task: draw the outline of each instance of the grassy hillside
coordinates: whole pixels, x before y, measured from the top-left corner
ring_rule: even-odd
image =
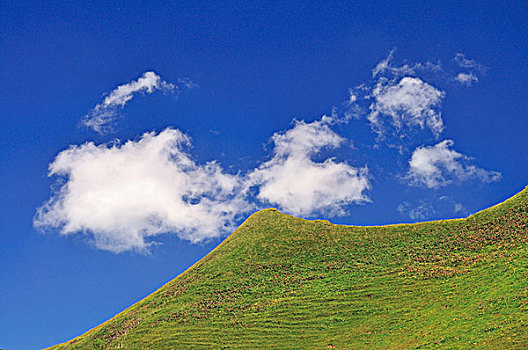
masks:
[[[373,227],[338,226],[325,221],[306,221],[269,209],[255,213],[218,247],[187,271],[155,292],[105,323],[70,341],[56,346],[51,349],[204,349],[221,348],[238,349],[265,348],[288,349],[416,349],[445,348],[528,349],[528,188],[506,201],[465,219]]]

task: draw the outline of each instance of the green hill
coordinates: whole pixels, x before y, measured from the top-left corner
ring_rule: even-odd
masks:
[[[528,187],[509,200],[464,219],[372,227],[341,226],[318,220],[309,221],[289,216],[270,208],[254,214],[213,251],[185,272],[152,294],[101,325],[66,343],[56,345],[51,349],[269,349],[408,349],[452,348],[528,349]]]

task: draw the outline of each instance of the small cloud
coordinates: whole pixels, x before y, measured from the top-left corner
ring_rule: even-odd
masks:
[[[428,203],[424,201],[420,201],[419,205],[414,206],[408,202],[404,202],[398,205],[396,209],[401,214],[408,217],[412,220],[423,220],[429,218],[436,213],[432,206]]]
[[[464,181],[470,179],[476,179],[486,183],[498,181],[502,175],[498,172],[484,170],[468,164],[469,158],[459,153],[451,148],[454,144],[452,140],[445,140],[433,146],[422,146],[417,148],[413,153],[409,162],[410,168],[405,178],[409,181],[411,185],[420,186],[424,186],[428,188],[438,188],[449,184],[455,181]]]
[[[340,215],[345,213],[344,206],[354,203],[366,202],[368,198],[364,192],[370,188],[368,172],[367,168],[355,168],[344,162],[337,162],[333,159],[329,158],[322,162],[316,162],[311,158],[324,148],[329,149],[336,148],[345,143],[345,139],[334,132],[328,127],[334,122],[331,117],[324,116],[321,120],[310,123],[297,121],[293,127],[285,132],[275,133],[272,138],[274,144],[273,157],[248,175],[248,187],[257,187],[259,191],[257,197],[261,201],[278,205],[284,210],[294,215],[311,215],[322,212],[334,215]]]
[[[389,117],[389,123],[399,132],[403,131],[404,127],[409,128],[418,127],[422,129],[426,127],[432,131],[434,135],[438,137],[444,128],[443,122],[439,110],[438,110],[445,93],[418,78],[410,77],[405,77],[398,81],[389,81],[381,78],[372,91],[371,97],[373,101],[370,107],[370,112],[367,117],[374,131],[381,135],[384,130],[384,117]]]
[[[358,100],[358,96],[357,95],[354,91],[355,90],[349,89],[349,98],[347,102],[345,103],[348,105],[352,105]]]
[[[472,85],[472,83],[477,82],[478,82],[478,78],[474,75],[470,73],[459,73],[454,79],[463,85],[467,86],[468,87]]]
[[[97,145],[90,142],[61,151],[49,167],[49,175],[60,177],[57,191],[38,209],[34,219],[34,226],[42,231],[58,227],[62,235],[84,233],[91,237],[96,247],[117,253],[127,251],[147,251],[153,237],[165,233],[176,233],[181,239],[197,242],[220,236],[233,229],[237,217],[253,208],[240,196],[242,181],[239,176],[225,173],[217,163],[211,162],[201,165],[196,164],[183,149],[190,144],[190,139],[178,130],[168,128],[158,134],[153,132],[145,133],[138,141]]]
[[[488,68],[475,60],[469,59],[463,54],[461,53],[457,53],[453,59],[456,64],[461,68],[475,70],[481,73],[485,73],[486,72]]]
[[[364,106],[362,105],[369,97],[371,90],[367,85],[361,83],[361,85],[348,89],[348,99],[344,103],[345,108],[344,117],[338,120],[345,123],[353,119],[358,120],[364,117],[368,109],[368,105]]]
[[[391,146],[397,147],[401,140],[417,130],[430,130],[437,139],[444,129],[443,121],[441,116],[440,109],[445,93],[422,79],[417,75],[435,76],[446,75],[440,65],[429,62],[410,65],[406,64],[397,67],[391,63],[396,50],[392,50],[387,57],[378,63],[372,72],[373,81],[369,83],[360,85],[349,89],[348,99],[345,103],[346,109],[344,113],[345,121],[366,117],[370,124],[372,129],[378,136],[378,140],[388,140]]]
[[[465,208],[463,204],[456,202],[453,198],[444,195],[439,198],[440,201],[443,205],[445,213],[446,212],[454,213],[460,215],[467,215],[469,211]]]
[[[469,59],[462,53],[457,53],[453,59],[458,67],[463,69],[463,71],[457,73],[453,80],[469,88],[473,83],[477,83],[479,80],[479,76],[485,74],[488,68],[475,60]]]
[[[467,211],[463,205],[459,203],[455,203],[454,205],[454,209],[455,213],[465,213]]]
[[[93,108],[91,112],[84,116],[81,121],[82,125],[92,129],[100,134],[104,134],[112,131],[112,124],[118,118],[119,113],[132,98],[138,93],[145,94],[150,94],[158,90],[166,92],[174,92],[178,87],[173,84],[164,81],[155,73],[150,71],[144,73],[141,77],[136,80],[119,86],[107,95],[104,100]]]

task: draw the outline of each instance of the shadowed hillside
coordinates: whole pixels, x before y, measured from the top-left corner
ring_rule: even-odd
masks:
[[[68,342],[52,347],[56,349],[199,349],[226,348],[240,349],[263,348],[290,349],[352,349],[461,348],[520,349],[528,347],[528,188],[505,202],[464,219],[373,227],[340,226],[324,221],[309,221],[289,216],[270,208],[255,213],[218,247],[188,270],[152,294],[103,324]]]

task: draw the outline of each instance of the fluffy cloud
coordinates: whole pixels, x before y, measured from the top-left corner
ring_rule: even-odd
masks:
[[[174,92],[177,87],[173,84],[165,82],[155,72],[145,72],[141,77],[136,80],[119,86],[105,97],[102,103],[96,105],[90,113],[84,116],[81,122],[83,125],[92,129],[99,133],[103,134],[112,130],[112,124],[118,116],[120,111],[137,93],[150,94],[158,90],[169,92]],[[184,80],[184,87],[193,83],[188,80]]]
[[[274,148],[273,157],[248,175],[248,187],[257,186],[259,190],[257,197],[261,201],[279,205],[282,210],[295,215],[312,215],[318,212],[323,212],[335,214],[343,214],[345,205],[367,201],[368,197],[363,193],[370,187],[367,168],[359,169],[352,167],[346,163],[328,159],[322,162],[314,162],[312,157],[324,148],[336,148],[343,144],[345,140],[330,129],[329,125],[333,119],[329,117],[324,117],[320,120],[312,123],[296,122],[294,127],[282,133],[277,133],[273,135]]]
[[[468,164],[469,158],[452,149],[453,144],[453,140],[445,140],[433,146],[426,146],[418,147],[413,153],[409,163],[410,167],[409,171],[406,177],[412,185],[419,185],[431,188],[437,188],[448,184],[454,181],[463,181],[473,178],[485,182],[493,182],[500,179],[501,174],[494,171],[487,171]]]
[[[62,151],[50,165],[49,176],[60,176],[63,182],[48,202],[38,209],[34,222],[35,227],[42,229],[59,228],[63,235],[81,232],[90,234],[98,248],[115,252],[130,250],[145,251],[151,242],[150,237],[174,231],[180,238],[195,242],[216,237],[232,229],[237,215],[252,208],[240,197],[240,180],[238,176],[224,173],[218,164],[212,162],[198,166],[183,149],[190,142],[187,136],[177,130],[169,128],[160,133],[145,133],[138,141],[98,145],[91,142]],[[126,104],[126,98],[115,95],[114,99]],[[130,90],[123,90],[121,96],[126,96]]]
[[[59,176],[55,191],[50,199],[39,208],[34,218],[34,226],[40,230],[59,229],[62,235],[84,233],[93,240],[96,247],[117,253],[131,250],[146,251],[156,235],[173,232],[183,239],[195,242],[217,237],[233,229],[241,215],[256,207],[247,200],[251,189],[258,190],[257,200],[278,205],[291,214],[310,215],[319,212],[342,214],[346,205],[368,201],[365,191],[370,187],[367,168],[356,169],[343,162],[328,159],[316,163],[311,157],[325,148],[337,148],[346,141],[330,129],[332,118],[324,117],[313,123],[296,122],[293,128],[273,135],[274,149],[272,158],[245,176],[226,174],[216,162],[197,165],[184,150],[190,143],[189,137],[177,130],[169,128],[159,133],[145,133],[139,140],[98,145],[90,142],[61,151],[49,167],[49,176]]]
[[[370,106],[370,112],[367,117],[374,131],[380,134],[383,133],[385,121],[383,117],[388,117],[391,125],[399,132],[405,128],[412,128],[417,126],[423,129],[427,126],[437,138],[444,128],[443,122],[440,113],[438,109],[445,94],[431,85],[418,78],[412,77],[404,77],[398,81],[381,79],[372,90],[371,98],[374,100]]]
[[[463,85],[468,86],[468,87],[472,85],[473,82],[478,82],[478,78],[474,75],[470,73],[459,73],[454,79]]]

